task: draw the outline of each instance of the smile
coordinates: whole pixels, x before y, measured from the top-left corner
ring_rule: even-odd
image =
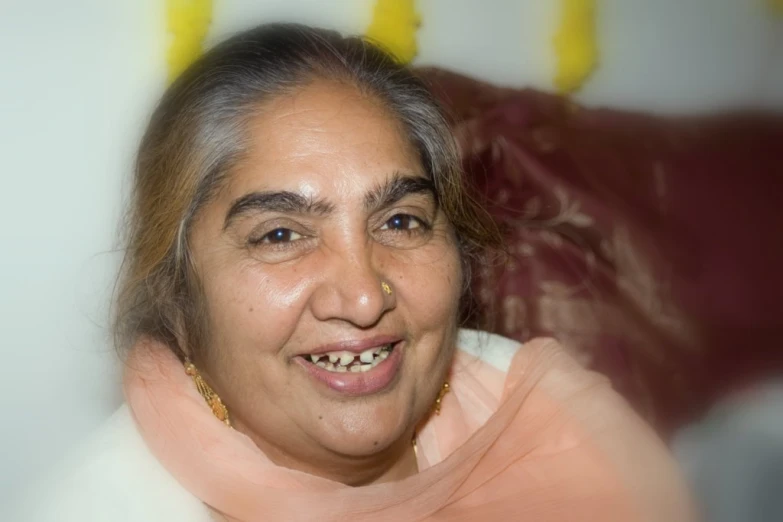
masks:
[[[344,395],[358,396],[376,393],[384,390],[396,382],[402,362],[403,342],[399,341],[368,348],[358,353],[344,350],[338,350],[314,354],[305,354],[295,358],[308,375],[320,384],[325,386]]]
[[[338,351],[315,355],[315,354],[304,356],[310,359],[311,362],[319,367],[331,372],[367,372],[374,368],[389,356],[394,346],[393,342],[388,344],[374,349],[369,349],[357,354],[345,351]]]

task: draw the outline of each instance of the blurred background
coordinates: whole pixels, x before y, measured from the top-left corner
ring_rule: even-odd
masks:
[[[490,329],[521,340],[537,335],[556,335],[585,363],[602,372],[667,439],[685,431],[722,398],[753,387],[780,369],[783,333],[783,130],[783,8],[777,15],[771,0],[595,0],[591,17],[592,54],[568,90],[555,80],[564,64],[552,41],[562,26],[565,0],[418,0],[415,65],[450,110],[469,174],[483,193],[493,214],[509,229],[509,262],[479,271],[474,285],[478,302],[495,307]],[[135,150],[150,111],[167,83],[167,24],[165,0],[0,0],[0,149],[3,161],[0,194],[0,412],[0,504],[26,485],[106,419],[121,401],[120,368],[108,329],[112,288],[120,259],[119,227]],[[348,33],[365,33],[374,18],[374,0],[214,0],[206,45],[259,22],[287,20],[329,27]],[[577,19],[575,47],[584,44]]]

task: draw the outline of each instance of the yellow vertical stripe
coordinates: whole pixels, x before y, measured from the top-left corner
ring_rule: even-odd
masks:
[[[194,61],[199,57],[203,50],[203,43],[212,20],[212,0],[166,0],[167,29],[171,37],[167,54],[168,76],[170,83]]]
[[[559,91],[565,93],[573,92],[579,89],[597,66],[598,60],[598,48],[596,34],[596,0],[560,0],[560,12],[559,25],[554,35],[553,42],[556,59],[554,83]]]
[[[372,20],[366,32],[366,36],[370,39],[376,41],[389,51],[402,63],[407,63],[413,60],[418,51],[416,39],[416,32],[420,24],[420,18],[417,12],[414,0],[376,0],[373,11]]]

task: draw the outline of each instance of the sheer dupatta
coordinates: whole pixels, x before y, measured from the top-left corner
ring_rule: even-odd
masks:
[[[450,374],[451,392],[444,397],[441,415],[424,420],[417,438],[420,473],[401,481],[356,488],[273,464],[245,435],[229,429],[214,417],[177,360],[165,346],[151,341],[142,341],[132,350],[125,377],[125,394],[140,431],[152,452],[179,482],[215,512],[232,521],[358,521],[391,522],[421,520],[441,521],[528,520],[558,522],[578,520],[676,522],[690,520],[686,496],[671,460],[662,444],[613,391],[604,378],[580,368],[553,340],[534,340],[518,349],[506,373],[458,349]],[[492,350],[493,336],[488,336],[487,350]]]

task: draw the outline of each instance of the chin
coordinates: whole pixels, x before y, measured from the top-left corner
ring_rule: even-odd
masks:
[[[360,458],[374,455],[384,451],[391,447],[398,441],[398,437],[390,437],[388,433],[384,433],[377,436],[365,434],[358,434],[354,437],[342,438],[339,440],[330,441],[328,448],[332,451],[339,454],[347,456]]]
[[[376,412],[372,414],[356,412],[348,413],[344,411],[337,413],[333,421],[324,426],[325,430],[320,435],[321,443],[333,452],[345,455],[359,457],[372,455],[385,450],[399,441],[406,432],[407,424],[400,418],[399,414],[391,415],[386,408],[384,413]]]

